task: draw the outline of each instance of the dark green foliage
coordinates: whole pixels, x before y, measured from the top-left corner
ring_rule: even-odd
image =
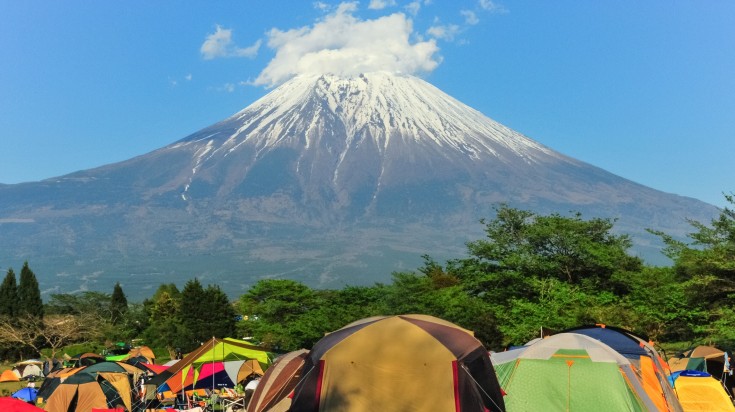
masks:
[[[6,316],[13,317],[16,313],[16,306],[18,302],[18,290],[15,274],[12,268],[9,268],[0,288],[0,316]]]
[[[118,281],[114,287],[113,292],[111,296],[110,303],[110,308],[111,318],[112,324],[118,324],[126,313],[128,309],[128,304],[127,299]]]
[[[18,299],[17,314],[22,315],[30,315],[38,318],[42,318],[44,313],[44,309],[38,282],[35,275],[29,267],[28,262],[25,262],[21,270],[18,288]]]
[[[181,349],[188,351],[213,337],[222,338],[234,336],[237,313],[224,292],[217,285],[209,285],[205,290],[197,278],[187,282],[181,292],[181,302],[179,312],[179,320],[183,327],[186,342]]]

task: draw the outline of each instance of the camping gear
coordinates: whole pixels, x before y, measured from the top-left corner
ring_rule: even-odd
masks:
[[[461,410],[467,412],[504,411],[505,407],[499,386],[487,351],[471,332],[444,320],[427,315],[401,315],[368,318],[355,322],[327,335],[316,343],[306,358],[302,373],[302,378],[295,388],[291,408],[291,412],[341,410],[358,411],[450,411]]]
[[[638,411],[659,411],[657,407],[644,390],[631,365],[630,361],[602,342],[583,335],[571,333],[561,333],[539,341],[527,347],[514,350],[512,354],[492,354],[491,357],[501,386],[506,393],[505,402],[508,410],[533,411],[593,411],[597,412]]]
[[[656,405],[659,410],[666,411],[682,412],[681,406],[669,383],[670,370],[667,364],[649,341],[626,329],[608,326],[603,324],[576,327],[562,331],[568,333],[575,333],[585,335],[604,343],[629,360],[636,371],[646,392]]]
[[[259,412],[270,411],[278,404],[283,401],[289,404],[286,410],[290,407],[291,400],[288,396],[293,391],[301,376],[301,370],[309,351],[304,349],[298,351],[290,352],[277,358],[264,374],[252,395],[248,404],[247,412]]]
[[[732,400],[728,395],[720,382],[708,373],[700,371],[683,370],[672,373],[672,377],[675,390],[679,398],[680,403],[686,412],[693,412],[700,411],[704,412],[715,411],[731,412],[735,411]]]
[[[14,398],[20,399],[27,402],[35,402],[37,398],[38,389],[28,387],[17,390],[10,396]]]
[[[0,397],[0,411],[7,412],[43,412],[44,410],[21,400],[16,398],[8,397]]]
[[[4,370],[0,376],[0,382],[17,382],[20,380],[18,376],[11,370]]]

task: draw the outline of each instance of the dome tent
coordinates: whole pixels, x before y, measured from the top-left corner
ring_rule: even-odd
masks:
[[[507,395],[505,400],[509,410],[578,411],[658,411],[659,409],[646,393],[632,367],[630,361],[602,342],[583,335],[571,333],[560,333],[544,339],[526,347],[492,356],[501,386]]]
[[[441,319],[424,315],[401,315],[367,318],[350,324],[326,336],[316,343],[307,357],[301,373],[302,378],[295,388],[290,412],[339,410],[362,411],[479,411],[505,411],[502,395],[487,351],[471,332]]]

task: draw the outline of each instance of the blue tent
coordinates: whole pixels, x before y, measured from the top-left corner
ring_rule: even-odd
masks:
[[[602,342],[609,346],[625,357],[631,359],[637,359],[641,356],[651,356],[639,342],[643,339],[638,338],[631,332],[624,329],[614,327],[597,325],[588,325],[565,330],[562,332],[575,333],[585,335]]]
[[[27,402],[35,402],[37,397],[38,390],[34,388],[27,387],[19,390],[12,394],[11,397],[15,398],[20,399]]]

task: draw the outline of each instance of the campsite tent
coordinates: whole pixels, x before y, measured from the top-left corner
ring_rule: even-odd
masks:
[[[288,353],[277,358],[261,379],[248,404],[247,412],[259,412],[270,411],[278,404],[282,402],[287,402],[289,407],[291,402],[288,396],[295,387],[301,376],[300,373],[308,353],[306,349],[301,350]]]
[[[38,390],[30,387],[25,387],[27,388],[22,388],[14,392],[11,396],[15,398],[23,400],[27,402],[36,402]]]
[[[659,410],[644,391],[631,366],[630,361],[603,343],[583,335],[568,333],[561,333],[539,341],[528,347],[516,349],[510,354],[493,354],[491,357],[502,388],[507,394],[505,400],[508,410],[537,411],[594,411],[598,412],[611,411],[654,411]]]
[[[690,412],[700,411],[705,412],[712,411],[735,412],[735,408],[730,398],[719,381],[706,372],[684,370],[676,372],[672,375],[674,382],[674,386],[680,402],[685,411]]]
[[[672,371],[689,370],[696,370],[710,373],[712,375],[717,377],[726,370],[729,365],[728,353],[722,350],[712,346],[697,346],[696,348],[686,351],[680,356],[670,358],[668,363]]]
[[[682,408],[677,398],[668,382],[670,373],[668,365],[648,340],[640,337],[628,330],[602,324],[582,326],[565,330],[564,332],[581,334],[603,342],[620,354],[630,360],[631,364],[636,371],[646,392],[656,405],[659,410],[681,412]]]
[[[264,372],[258,361],[252,359],[248,360],[243,360],[220,362],[210,362],[201,364],[196,370],[198,372],[193,387],[199,389],[201,388],[212,389],[224,387],[232,388],[245,380],[252,375],[262,376]]]
[[[31,376],[38,377],[44,376],[42,369],[43,365],[43,361],[35,359],[31,359],[25,361],[19,362],[14,365],[13,370],[19,378],[23,379]]]
[[[7,412],[43,412],[43,410],[35,406],[21,400],[15,398],[9,397],[2,397],[0,400],[0,411]]]
[[[130,351],[124,359],[137,358],[141,357],[145,358],[145,363],[155,363],[155,359],[156,357],[153,351],[149,347],[145,346],[137,347],[130,350]]]
[[[19,381],[19,377],[11,370],[4,370],[0,376],[0,382],[17,382]]]
[[[104,356],[93,353],[84,353],[72,356],[71,356],[68,362],[70,366],[74,367],[78,367],[87,366],[97,363],[106,361],[106,358]]]
[[[177,393],[183,389],[192,386],[198,376],[200,367],[206,363],[210,363],[241,360],[240,361],[255,359],[264,369],[271,363],[272,355],[263,348],[248,343],[240,340],[229,338],[220,339],[213,338],[211,340],[203,344],[164,371],[150,382],[158,386],[158,392],[169,391]]]
[[[679,356],[673,357],[669,359],[668,363],[672,371],[687,370],[694,370],[706,372],[722,382],[722,383],[729,391],[733,391],[735,384],[735,377],[730,365],[730,357],[728,353],[713,346],[697,346],[696,348],[686,351]]]
[[[368,318],[355,322],[327,335],[315,344],[305,361],[301,381],[295,386],[291,412],[336,410],[367,411],[491,411],[505,410],[501,392],[486,350],[471,332],[441,319],[423,315],[399,315]]]
[[[109,372],[92,373],[78,372],[68,377],[51,393],[46,403],[46,410],[50,412],[86,412],[96,408],[110,408],[123,404],[128,410],[132,410],[131,401],[131,387],[128,374]]]

